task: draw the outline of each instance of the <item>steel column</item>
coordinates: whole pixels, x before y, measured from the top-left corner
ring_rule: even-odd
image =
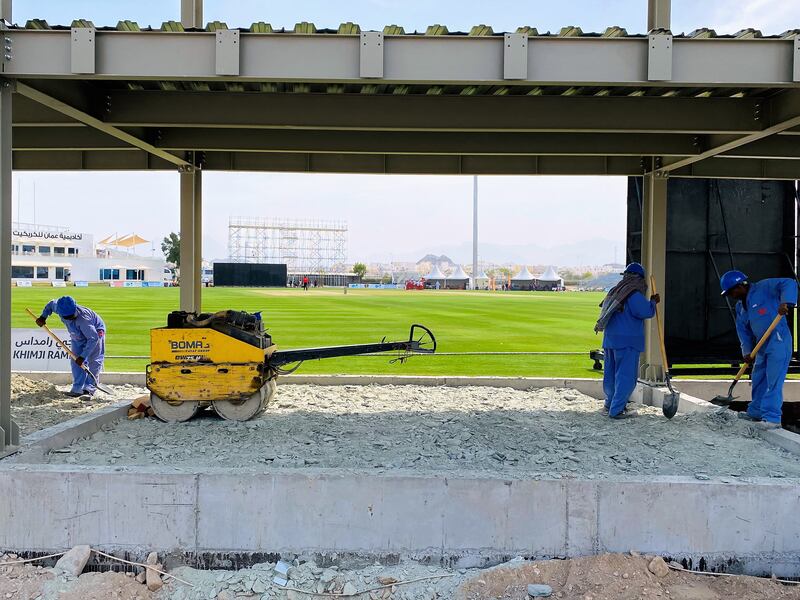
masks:
[[[474,291],[477,287],[478,263],[478,176],[473,176],[473,245],[472,268],[472,288]]]
[[[647,173],[644,177],[642,238],[642,262],[648,277],[654,276],[659,290],[665,291],[666,244],[667,222],[667,195],[668,179]],[[660,352],[656,319],[651,319],[645,322],[645,351],[641,362],[645,378],[650,381],[664,381],[664,371]],[[662,318],[665,317],[662,304],[660,307]]]
[[[194,28],[203,29],[203,0],[181,0],[181,22],[184,28]]]
[[[8,23],[12,23],[12,0],[0,0],[0,19]]]
[[[11,342],[11,255],[10,251],[12,238],[12,148],[11,140],[12,87],[10,82],[3,80],[0,84],[0,249],[0,324],[0,453],[9,446],[19,445],[19,432],[17,426],[11,419]]]
[[[649,32],[655,29],[671,30],[671,0],[648,0],[648,18],[647,23]]]
[[[201,298],[202,222],[202,177],[199,169],[192,172],[180,174],[180,309],[189,312],[201,312]]]

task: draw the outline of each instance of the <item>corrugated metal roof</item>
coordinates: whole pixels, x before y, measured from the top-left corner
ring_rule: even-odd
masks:
[[[314,23],[305,21],[295,24],[293,28],[278,28],[264,21],[258,21],[245,28],[232,28],[244,33],[283,34],[358,35],[363,30],[358,24],[350,22],[341,23],[337,28],[317,28]],[[473,26],[468,32],[450,31],[446,25],[436,24],[428,26],[424,32],[416,31],[408,32],[401,26],[393,24],[383,27],[383,34],[388,35],[468,36],[502,36],[508,32],[500,31],[496,33],[490,25],[480,24]],[[610,26],[602,32],[583,32],[579,26],[569,25],[561,28],[557,33],[546,32],[540,33],[535,27],[521,26],[516,28],[515,33],[526,33],[530,36],[549,37],[604,37],[641,38],[648,34],[629,34],[626,29],[618,26]],[[151,26],[142,27],[136,21],[120,20],[115,27],[96,27],[100,31],[163,31],[167,32],[200,31],[212,32],[221,29],[229,29],[225,22],[217,21],[209,22],[204,29],[185,29],[179,21],[165,21],[158,29]],[[756,39],[786,39],[800,34],[800,29],[793,29],[777,35],[763,36],[761,31],[750,28],[741,30],[733,34],[718,34],[715,30],[708,28],[699,28],[689,33],[674,34],[677,38]],[[15,25],[11,28],[42,30],[64,30],[73,27],[95,27],[92,21],[83,19],[76,19],[69,25],[51,25],[42,19],[30,19],[22,26]]]

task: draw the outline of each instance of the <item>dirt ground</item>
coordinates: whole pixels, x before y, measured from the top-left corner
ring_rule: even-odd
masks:
[[[521,600],[529,598],[526,585],[535,583],[551,585],[553,592],[551,597],[563,600],[652,600],[661,599],[684,600],[779,600],[800,599],[800,586],[791,586],[765,579],[749,577],[712,577],[673,571],[661,578],[648,571],[649,559],[641,556],[607,554],[563,561],[559,560],[512,563],[489,569],[473,577],[460,588],[454,598],[458,600]]]
[[[0,599],[19,600],[300,600],[340,596],[344,593],[361,600],[522,600],[529,598],[526,586],[532,582],[552,586],[552,598],[567,600],[800,600],[800,586],[785,585],[772,580],[749,577],[711,577],[672,571],[660,578],[648,570],[649,557],[613,554],[575,559],[528,562],[520,559],[490,569],[449,571],[442,568],[409,563],[386,567],[375,564],[355,569],[317,567],[312,561],[296,564],[290,569],[288,587],[315,592],[315,596],[298,591],[291,591],[273,583],[273,564],[260,564],[238,571],[200,571],[185,567],[174,570],[175,574],[191,583],[191,587],[172,581],[153,594],[131,574],[87,572],[75,579],[58,576],[50,569],[31,566],[0,567]],[[399,583],[377,590],[383,583],[404,582],[423,577],[431,578],[407,584]],[[362,590],[374,590],[359,595]]]
[[[94,411],[110,404],[126,399],[132,399],[146,392],[145,388],[129,385],[110,386],[114,394],[110,395],[98,391],[90,401],[83,401],[66,396],[71,386],[56,386],[46,381],[32,380],[18,374],[12,374],[11,384],[12,400],[11,410],[12,418],[20,428],[21,436]]]
[[[641,406],[637,417],[617,422],[600,413],[601,402],[571,389],[551,388],[526,390],[486,387],[436,387],[405,385],[338,386],[282,385],[265,413],[245,423],[222,420],[210,410],[185,423],[169,424],[154,419],[124,420],[45,458],[48,462],[87,465],[168,465],[169,469],[190,470],[207,467],[247,469],[256,472],[304,468],[337,472],[404,473],[461,476],[524,478],[585,477],[589,479],[651,475],[679,475],[732,482],[748,477],[800,478],[800,458],[762,440],[751,424],[736,418],[733,412],[681,415],[667,421],[657,408]]]

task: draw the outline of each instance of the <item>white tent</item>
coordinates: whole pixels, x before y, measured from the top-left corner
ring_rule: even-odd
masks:
[[[519,281],[532,281],[536,278],[530,272],[526,266],[523,266],[522,270],[515,276],[512,277],[512,282]]]
[[[457,265],[453,272],[449,275],[447,277],[448,280],[468,280],[469,277],[460,265]]]
[[[438,265],[434,264],[431,270],[425,277],[426,280],[445,280],[446,277],[439,268]]]
[[[560,277],[552,266],[549,266],[544,273],[540,276],[536,277],[537,281],[548,282],[561,282],[562,278]]]

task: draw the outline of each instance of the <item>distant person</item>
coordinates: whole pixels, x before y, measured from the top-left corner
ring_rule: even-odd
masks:
[[[106,327],[100,316],[89,308],[77,305],[76,301],[70,296],[64,296],[56,300],[51,300],[44,308],[40,316],[36,321],[37,325],[41,327],[45,325],[48,317],[54,312],[58,315],[70,334],[72,351],[77,357],[75,361],[70,361],[73,380],[72,386],[68,396],[88,400],[95,394],[96,388],[92,379],[82,368],[84,364],[98,380],[103,367],[104,360]]]
[[[438,280],[435,284],[435,289],[438,290],[440,289],[440,283]]]
[[[720,281],[722,294],[736,301],[736,327],[741,346],[742,355],[745,362],[753,365],[751,380],[751,399],[746,412],[737,413],[740,418],[758,422],[758,426],[768,429],[780,429],[782,419],[783,387],[793,350],[792,334],[786,319],[782,318],[754,359],[750,358],[751,352],[777,315],[786,316],[797,303],[798,297],[797,281],[789,278],[772,278],[750,283],[743,272],[733,270],[723,274]]]
[[[651,295],[649,301],[646,297],[647,287],[644,267],[638,263],[631,263],[625,269],[622,280],[608,292],[601,304],[601,314],[595,326],[595,332],[604,332],[603,342],[604,356],[604,373],[603,386],[605,397],[603,412],[613,419],[622,419],[636,414],[626,411],[627,404],[636,386],[640,353],[644,351],[644,321],[653,317],[660,298],[658,294]]]
[[[304,276],[302,282],[303,280],[303,286],[302,284],[303,289],[307,291],[308,289],[308,287],[309,281],[307,276]]]

